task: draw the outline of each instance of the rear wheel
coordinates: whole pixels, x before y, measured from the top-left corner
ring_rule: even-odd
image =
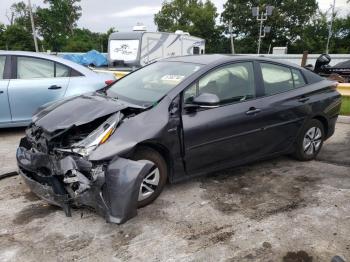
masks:
[[[324,138],[324,128],[321,122],[315,119],[312,119],[305,125],[298,137],[296,143],[296,149],[294,155],[298,160],[305,161],[311,160],[315,158],[321,149],[323,144]]]
[[[143,207],[151,203],[159,196],[163,189],[166,183],[167,179],[167,165],[163,157],[155,150],[147,147],[143,147],[136,150],[133,159],[142,162],[148,162],[154,165],[153,167],[144,177],[140,187],[138,201],[138,207]]]

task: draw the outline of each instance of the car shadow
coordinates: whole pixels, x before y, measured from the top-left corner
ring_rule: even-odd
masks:
[[[4,136],[20,134],[24,134],[26,127],[12,127],[10,128],[0,128],[0,136]]]

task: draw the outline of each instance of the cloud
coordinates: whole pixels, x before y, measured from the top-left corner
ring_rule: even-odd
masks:
[[[113,17],[121,17],[119,18],[128,17],[138,17],[154,15],[156,13],[161,9],[161,6],[139,6],[132,8],[128,9],[118,12],[112,14]]]

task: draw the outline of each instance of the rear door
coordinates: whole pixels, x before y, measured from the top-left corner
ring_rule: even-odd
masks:
[[[8,98],[8,89],[9,79],[8,72],[6,72],[10,65],[9,63],[10,61],[10,56],[6,56],[2,55],[1,57],[0,55],[0,124],[2,123],[11,122],[11,116]]]
[[[15,67],[14,73],[8,88],[10,108],[12,115],[12,121],[18,122],[30,120],[33,113],[37,108],[46,103],[54,101],[64,97],[69,81],[69,72],[68,68],[53,61],[45,59],[27,56],[15,56],[13,60]]]
[[[300,70],[296,68],[286,66],[276,63],[264,62],[260,62],[261,75],[264,91],[264,97],[261,98],[261,116],[264,120],[265,124],[264,129],[264,146],[262,149],[263,153],[268,155],[288,151],[291,147],[305,119],[310,113],[310,108],[309,104],[311,95],[306,92],[307,86],[306,82]]]

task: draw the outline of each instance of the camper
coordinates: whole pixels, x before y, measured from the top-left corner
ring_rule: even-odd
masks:
[[[173,56],[204,54],[205,52],[205,40],[197,37],[192,36],[188,33],[179,30],[174,33],[156,32],[148,32],[141,28],[141,30],[136,26],[132,32],[117,32],[113,33],[109,36],[108,49],[109,68],[123,68],[127,70],[133,70],[139,67],[141,67],[156,60]]]

